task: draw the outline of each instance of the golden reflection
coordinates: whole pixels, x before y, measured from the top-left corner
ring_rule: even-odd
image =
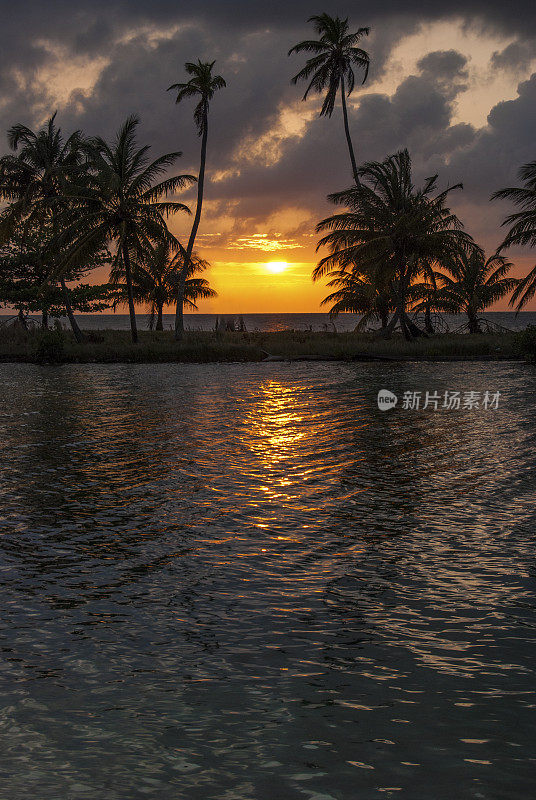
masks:
[[[247,446],[256,458],[258,472],[264,479],[258,489],[270,500],[294,500],[298,497],[292,490],[292,486],[303,485],[303,480],[311,470],[301,465],[307,463],[307,459],[296,458],[297,453],[311,437],[313,432],[307,424],[301,411],[301,405],[296,395],[296,390],[275,380],[267,380],[260,386],[260,398],[248,411],[244,419],[244,423],[247,433],[245,437]]]

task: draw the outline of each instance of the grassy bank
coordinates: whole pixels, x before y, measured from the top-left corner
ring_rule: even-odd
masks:
[[[475,335],[446,334],[406,343],[399,335],[387,340],[375,338],[369,334],[289,331],[279,332],[237,332],[219,333],[200,331],[186,333],[184,343],[175,343],[171,332],[140,332],[140,342],[136,345],[131,344],[129,331],[87,331],[88,342],[77,344],[70,332],[48,331],[25,332],[19,329],[0,329],[0,360],[4,362],[26,362],[35,363],[58,362],[66,363],[229,362],[275,360],[449,360],[466,359],[497,360],[523,357],[519,334]]]

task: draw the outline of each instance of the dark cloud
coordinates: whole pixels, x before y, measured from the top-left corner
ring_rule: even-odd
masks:
[[[530,79],[521,83],[518,88],[518,95],[516,99],[498,103],[491,111],[488,117],[488,126],[479,132],[470,148],[453,156],[450,166],[465,176],[466,192],[476,200],[480,200],[501,186],[513,183],[520,165],[536,158],[536,73]]]
[[[437,71],[430,71],[430,62],[421,63],[419,74],[407,77],[392,95],[373,94],[365,96],[351,117],[358,158],[363,160],[382,159],[385,155],[407,147],[412,155],[416,182],[437,171],[442,186],[463,182],[464,189],[452,196],[453,205],[471,233],[489,249],[494,249],[502,239],[500,224],[507,210],[503,204],[489,202],[490,193],[503,186],[516,184],[519,166],[536,157],[536,75],[519,85],[517,99],[499,103],[490,112],[487,125],[479,130],[468,124],[452,122],[455,108],[452,87],[438,80]],[[315,119],[309,126],[306,137],[289,143],[281,160],[269,170],[255,165],[212,189],[221,201],[235,199],[234,210],[238,217],[247,219],[246,226],[260,220],[281,204],[309,207],[312,222],[331,211],[325,199],[326,187],[334,191],[349,184],[349,168],[342,130],[338,120]],[[451,56],[451,64],[459,63],[458,75],[464,70],[463,58]],[[442,61],[434,55],[433,63]]]
[[[503,50],[494,52],[491,59],[491,65],[493,69],[500,70],[509,70],[515,72],[527,68],[534,57],[534,47],[532,43],[516,41],[511,43]]]
[[[352,127],[358,159],[363,160],[383,159],[387,154],[406,147],[424,162],[438,154],[442,157],[470,144],[476,135],[472,126],[460,124],[451,126],[454,98],[451,85],[446,85],[424,65],[424,69],[402,81],[392,96],[377,93],[365,95],[351,116]],[[269,199],[272,203],[281,197],[281,187],[285,188],[284,201],[298,203],[303,196],[309,199],[317,195],[322,201],[328,186],[330,191],[345,186],[349,180],[348,158],[342,126],[335,114],[331,119],[314,119],[308,127],[306,137],[287,142],[283,156],[276,165],[267,170],[261,165],[253,165],[237,177],[225,182],[220,191],[228,191],[230,196],[246,198],[249,205],[262,186],[263,207]],[[459,57],[460,73],[465,59]]]
[[[490,249],[497,247],[505,236],[499,225],[511,209],[507,203],[489,202],[490,195],[499,188],[518,184],[518,172],[521,165],[536,159],[536,73],[527,81],[521,83],[518,88],[518,97],[513,100],[499,103],[489,113],[487,126],[476,133],[468,147],[458,149],[448,160],[444,155],[442,162],[445,175],[452,181],[463,179],[464,187],[463,197],[459,199],[459,208],[470,232]]]
[[[222,173],[209,187],[206,219],[227,215],[236,217],[235,231],[248,229],[281,208],[298,207],[310,214],[310,222],[300,222],[293,231],[301,235],[315,219],[328,212],[325,195],[348,184],[349,164],[338,108],[332,119],[309,119],[304,132],[269,135],[281,126],[281,110],[299,99],[301,91],[289,82],[303,60],[285,56],[291,46],[309,33],[310,0],[260,2],[217,0],[78,0],[24,0],[16,5],[4,3],[0,36],[0,127],[4,130],[16,120],[35,125],[55,109],[59,63],[77,57],[90,71],[99,58],[104,61],[91,92],[75,90],[67,101],[60,104],[62,126],[110,136],[130,112],[142,118],[141,137],[153,143],[154,153],[183,149],[181,171],[196,171],[199,145],[192,122],[192,103],[176,107],[166,86],[182,78],[184,62],[198,57],[216,59],[218,68],[228,81],[228,88],[216,97],[211,107],[210,169]],[[364,46],[374,55],[367,93],[350,106],[351,123],[358,160],[380,159],[405,146],[413,153],[417,179],[438,171],[445,183],[463,180],[465,189],[457,204],[475,235],[493,238],[500,209],[487,203],[490,191],[513,181],[520,163],[536,158],[536,76],[520,84],[518,98],[495,104],[483,129],[455,121],[456,103],[471,80],[471,62],[450,42],[420,59],[412,75],[401,75],[389,93],[377,89],[390,53],[403,38],[418,31],[421,23],[460,18],[466,26],[516,39],[491,57],[491,73],[501,70],[520,75],[530,62],[536,31],[536,12],[533,1],[515,0],[506,5],[492,0],[451,0],[426,4],[416,0],[381,0],[366,8],[342,3],[330,13],[348,14],[355,25],[372,25],[372,34]]]
[[[12,3],[3,2],[3,27],[15,30],[22,24],[29,33],[40,29],[45,36],[55,32],[58,36],[76,38],[85,28],[90,30],[98,17],[101,30],[107,34],[130,25],[145,23],[171,24],[177,19],[194,19],[219,29],[245,30],[267,25],[280,28],[299,24],[318,11],[311,7],[310,0],[273,0],[269,3],[252,2],[252,0],[154,0],[150,3],[144,0],[50,0],[45,6],[41,0],[23,0],[14,7]],[[373,5],[357,10],[349,3],[340,3],[329,11],[333,14],[352,16],[358,24],[378,23],[402,14],[420,20],[435,20],[445,18],[462,18],[500,30],[527,34],[536,30],[536,22],[533,3],[529,0],[513,0],[508,4],[495,0],[437,0],[433,3],[424,3],[420,0],[405,0],[402,13],[399,0],[378,0]]]
[[[424,79],[440,87],[443,95],[455,98],[467,85],[468,72],[467,67],[468,59],[456,50],[451,49],[447,51],[437,51],[431,52],[419,60],[417,66]]]

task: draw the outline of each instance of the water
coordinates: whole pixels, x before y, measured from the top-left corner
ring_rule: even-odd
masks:
[[[241,315],[249,331],[279,331],[288,329],[321,331],[326,329],[333,330],[333,325],[339,332],[352,331],[361,317],[354,314],[342,314],[333,322],[327,313],[267,313],[265,314],[226,314],[222,315],[210,314],[185,314],[185,327],[191,330],[214,330],[217,318],[233,318],[238,321]],[[131,327],[128,314],[82,314],[76,316],[82,328],[89,330],[110,329],[127,330]],[[513,330],[521,330],[530,325],[536,325],[536,312],[526,311],[517,315],[513,312],[486,312],[483,316],[494,323]],[[466,323],[466,318],[463,314],[457,315],[442,315],[452,331]],[[174,325],[174,314],[163,314],[164,329],[172,329]],[[138,313],[138,324],[141,329],[148,329],[148,314]],[[3,320],[10,319],[9,315],[0,315],[0,325]],[[68,328],[68,321],[63,319],[63,325]],[[32,318],[39,322],[41,318],[35,315]]]
[[[529,798],[535,793],[535,448],[534,367],[520,364],[270,364],[235,365],[2,365],[0,499],[0,600],[2,611],[0,691],[0,797],[4,800],[154,799],[163,800],[351,800],[395,797],[416,800]],[[377,411],[377,390],[501,391],[498,411]]]

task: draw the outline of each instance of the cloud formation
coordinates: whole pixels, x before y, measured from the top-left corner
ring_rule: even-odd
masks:
[[[58,108],[61,126],[111,136],[130,112],[142,117],[142,138],[152,142],[155,153],[182,149],[181,171],[196,171],[199,145],[188,104],[175,106],[168,85],[182,79],[184,62],[198,57],[215,60],[229,87],[215,98],[211,110],[207,201],[200,242],[210,252],[228,246],[231,261],[240,250],[252,250],[256,241],[278,243],[314,259],[314,223],[330,211],[325,195],[350,184],[351,175],[338,107],[331,119],[318,119],[319,101],[314,97],[302,104],[300,89],[289,84],[302,60],[285,56],[291,45],[311,33],[306,21],[311,12],[310,2],[276,0],[268,4],[219,0],[95,0],[51,0],[45,5],[37,0],[24,0],[5,14],[0,31],[0,129],[5,130],[16,121],[36,126]],[[380,159],[405,146],[412,152],[417,180],[438,171],[444,185],[464,181],[464,191],[454,201],[470,232],[490,249],[501,241],[498,225],[505,208],[487,202],[491,191],[514,182],[519,165],[536,158],[536,61],[536,12],[533,2],[514,0],[507,5],[491,0],[453,0],[431,4],[407,0],[402,14],[398,0],[383,0],[355,14],[351,3],[347,7],[354,26],[371,25],[374,30],[365,45],[374,63],[368,84],[352,96],[349,104],[350,122],[358,160]],[[421,44],[412,61],[396,53],[421,30],[430,31],[430,47]],[[466,110],[478,103],[485,111],[479,124]],[[460,31],[473,33],[476,50],[461,42]],[[330,13],[344,13],[341,5]]]

